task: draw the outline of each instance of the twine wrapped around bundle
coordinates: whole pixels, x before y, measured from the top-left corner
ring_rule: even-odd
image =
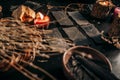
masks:
[[[98,0],[93,6],[91,13],[91,16],[95,18],[101,19],[105,19],[108,15],[110,11],[114,6],[111,1]]]

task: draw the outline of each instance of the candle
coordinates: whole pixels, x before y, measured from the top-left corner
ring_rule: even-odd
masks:
[[[116,7],[114,10],[114,16],[115,18],[118,14],[119,12],[120,14],[120,7]]]
[[[34,23],[36,26],[37,24],[39,28],[45,28],[49,25],[50,19],[48,16],[44,16],[42,13],[38,12],[36,15],[36,17],[34,21]]]

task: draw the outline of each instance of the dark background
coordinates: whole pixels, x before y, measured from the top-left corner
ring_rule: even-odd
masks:
[[[24,3],[26,2],[24,1],[33,1],[39,3],[47,4],[58,5],[65,5],[69,3],[74,3],[75,2],[76,3],[77,2],[89,4],[92,4],[96,2],[96,0],[0,0],[0,5],[2,5],[3,9],[3,17],[10,16],[11,16],[11,13],[10,8],[12,4],[12,6],[15,5],[20,5]],[[119,6],[120,4],[120,0],[111,0],[115,5]]]
[[[64,5],[69,3],[76,2],[89,3],[93,3],[97,0],[0,0],[0,5],[2,5],[3,9],[3,15],[4,17],[9,16],[11,16],[11,13],[10,8],[12,4],[12,6],[15,5],[19,5],[25,3],[25,1],[33,1],[39,3],[47,4],[60,5]]]

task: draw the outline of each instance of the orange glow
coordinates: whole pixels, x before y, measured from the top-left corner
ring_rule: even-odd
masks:
[[[103,5],[106,5],[106,2],[103,2]]]
[[[36,15],[36,19],[34,21],[35,26],[36,25],[41,25],[39,26],[45,27],[49,25],[50,19],[48,16],[44,16],[41,12],[38,12]]]
[[[98,3],[104,6],[108,6],[109,4],[109,2],[107,1],[102,1]]]

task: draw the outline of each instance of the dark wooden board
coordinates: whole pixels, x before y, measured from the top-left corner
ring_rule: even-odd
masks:
[[[89,37],[93,39],[96,43],[102,43],[103,42],[100,36],[100,32],[98,30],[93,24],[88,24],[90,25],[81,26],[81,27]]]
[[[98,28],[94,28],[96,27],[92,24],[88,24],[90,25],[85,25],[80,27],[85,31],[88,36],[92,38],[96,37],[100,35],[100,32],[96,29]]]
[[[53,48],[53,51],[58,51],[56,52],[64,53],[69,47],[69,45],[66,41],[66,39],[64,39],[61,33],[58,29],[57,27],[53,28],[52,29],[52,33],[48,34],[48,36],[52,38],[51,39],[50,41],[48,40],[49,45]]]
[[[84,18],[78,11],[73,11],[75,12],[68,12],[68,15],[79,25],[86,25],[90,24],[89,21]]]
[[[73,12],[68,12],[69,16],[71,16],[74,21],[83,29],[85,33],[97,43],[102,43],[102,41],[100,37],[100,32],[99,31],[95,26],[82,16],[82,14],[81,14],[77,11]]]
[[[58,29],[59,28],[52,28],[52,33],[48,34],[49,36],[57,38],[63,38],[61,34]]]
[[[90,44],[89,41],[86,36],[81,33],[76,27],[66,27],[68,28],[63,28],[63,29],[68,36],[70,40],[71,39],[75,44],[80,45],[89,45]]]
[[[53,11],[51,12],[52,14],[61,26],[73,26],[74,24],[73,23],[63,11]]]

